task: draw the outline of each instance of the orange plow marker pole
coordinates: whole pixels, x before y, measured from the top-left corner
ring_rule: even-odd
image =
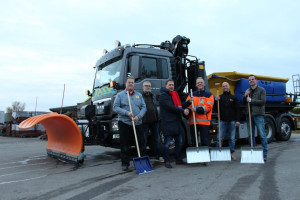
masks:
[[[27,129],[32,127],[39,123],[43,125],[46,131],[48,139],[47,146],[47,153],[52,156],[75,162],[83,162],[84,157],[83,152],[83,141],[82,137],[81,132],[76,123],[68,116],[55,113],[51,113],[32,117],[23,121],[18,127],[22,129]]]

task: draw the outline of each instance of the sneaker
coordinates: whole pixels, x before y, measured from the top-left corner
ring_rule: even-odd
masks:
[[[185,165],[187,163],[182,160],[179,161],[176,161],[176,165]]]
[[[169,163],[165,163],[165,167],[168,168],[172,168],[172,165]]]
[[[231,154],[231,160],[234,161],[236,160],[236,158],[232,152]]]
[[[162,163],[166,162],[165,161],[163,157],[159,157],[158,161]]]
[[[122,169],[123,171],[127,171],[129,166],[127,165],[122,165]]]
[[[266,163],[267,159],[267,155],[264,155],[264,160]]]

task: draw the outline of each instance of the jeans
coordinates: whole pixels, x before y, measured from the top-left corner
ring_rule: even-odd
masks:
[[[220,123],[221,133],[221,148],[223,145],[223,141],[225,137],[226,133],[228,133],[229,139],[228,138],[229,143],[229,147],[232,153],[233,152],[235,151],[235,136],[236,132],[235,121],[222,121],[221,119]],[[217,140],[216,147],[219,147],[219,134],[217,134]]]
[[[257,146],[256,145],[255,140],[255,127],[257,128],[258,134],[260,138],[263,148],[263,154],[266,155],[267,155],[268,151],[268,143],[265,131],[265,127],[264,116],[253,116],[251,117],[252,127],[252,135],[253,147]],[[247,122],[247,126],[249,138],[248,137],[249,145],[250,146],[251,146],[250,127],[249,117],[247,116],[246,118]]]
[[[144,124],[142,125],[143,131],[144,136],[145,146],[147,146],[148,139],[148,135],[150,129],[151,131],[151,136],[153,144],[155,156],[157,159],[162,156],[160,148],[159,128],[159,126],[158,122],[152,122],[154,123]]]
[[[165,136],[164,145],[164,155],[165,163],[169,163],[170,161],[169,149],[169,145],[172,139],[174,138],[175,140],[175,151],[176,161],[182,161],[181,151],[182,145],[182,136],[180,133],[179,135],[175,135]]]
[[[208,130],[209,126],[207,125],[196,125],[197,131],[198,133],[200,130],[200,138],[201,144],[198,145],[201,146],[199,145],[203,146],[207,146],[209,145],[208,140]],[[193,147],[196,146],[195,134],[194,125],[190,125],[191,140],[191,144]],[[198,137],[198,134],[197,135]]]
[[[135,141],[134,136],[133,127],[129,125],[122,122],[123,121],[118,121],[118,122],[120,137],[121,157],[122,165],[125,165],[129,166],[130,158],[130,153],[129,148],[133,141]],[[136,129],[136,133],[138,141],[141,157],[146,155],[144,139],[141,125],[139,125],[135,126]]]

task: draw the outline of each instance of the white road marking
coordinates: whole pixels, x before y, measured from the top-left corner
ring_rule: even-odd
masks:
[[[8,184],[13,183],[23,182],[37,179],[42,178],[47,176],[48,175],[45,175],[37,177],[26,179],[19,180],[4,182],[0,182],[0,185]]]
[[[38,165],[42,165],[52,163],[50,162],[44,162],[44,163],[30,164],[15,166],[0,168],[0,170],[1,170],[13,168],[25,167],[30,166]]]
[[[35,156],[33,157],[29,157],[28,159],[20,161],[13,162],[5,163],[0,164],[0,166],[3,165],[15,164],[16,163],[27,164],[28,161],[34,160],[38,160],[47,159],[45,158],[40,158],[42,157],[46,157],[44,156]],[[36,159],[31,159],[34,158]]]
[[[29,172],[38,171],[48,170],[48,168],[43,169],[31,170],[19,172],[7,174],[0,175],[0,179],[2,177],[15,175],[20,174],[21,174]]]

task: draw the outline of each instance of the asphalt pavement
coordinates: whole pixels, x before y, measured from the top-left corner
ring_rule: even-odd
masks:
[[[173,161],[173,169],[167,169],[160,163],[151,158],[154,171],[143,175],[138,175],[131,163],[129,171],[125,172],[121,171],[120,154],[118,149],[107,148],[98,146],[87,146],[85,152],[87,156],[83,165],[78,167],[68,163],[51,158],[46,155],[46,142],[37,138],[26,138],[0,137],[0,185],[1,199],[9,200],[20,199],[72,199],[76,200],[87,199],[129,199],[133,200],[148,199],[228,199],[232,200],[255,199],[280,199],[284,200],[291,199],[299,199],[300,195],[299,187],[300,177],[299,169],[300,165],[300,134],[292,134],[291,140],[284,142],[273,141],[269,146],[268,161],[264,164],[240,164],[240,146],[246,146],[245,142],[238,144],[236,152],[237,161],[211,162],[209,166],[205,166],[200,163],[185,165],[176,165]]]

